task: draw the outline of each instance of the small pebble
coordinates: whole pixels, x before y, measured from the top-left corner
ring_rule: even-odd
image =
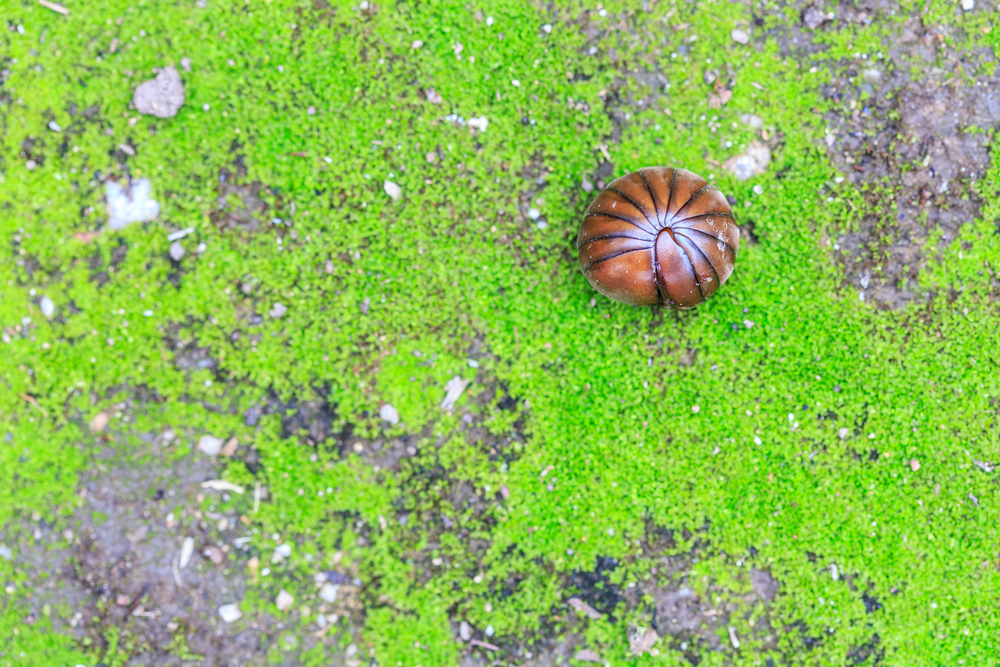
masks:
[[[294,603],[294,598],[290,593],[283,589],[281,589],[276,597],[275,602],[276,606],[279,611],[288,611]]]
[[[758,185],[753,186],[753,192],[758,195],[759,195],[763,194],[763,190],[762,186],[758,184]]]
[[[191,68],[192,60],[188,57],[182,57],[180,60],[180,64],[182,68],[186,72],[190,72]]]
[[[479,363],[478,361],[473,359],[469,359],[467,362],[470,368],[479,368]]]
[[[26,161],[25,166],[27,170],[31,171],[35,169],[37,165],[37,164],[34,160],[30,159]]]
[[[700,412],[700,406],[696,405],[694,405],[691,407],[691,411],[696,414]]]
[[[386,194],[394,201],[398,201],[402,194],[401,186],[391,181],[387,180],[383,184],[383,188]]]
[[[218,612],[223,621],[227,623],[232,623],[238,620],[242,617],[242,612],[237,604],[233,603],[234,604],[227,604],[219,607]]]
[[[220,548],[216,546],[211,546],[204,549],[203,555],[213,563],[217,565],[222,563],[224,559],[224,554]]]
[[[492,625],[488,625],[483,632],[487,635],[485,636],[491,637],[494,635],[495,631]]]
[[[412,42],[411,47],[413,49],[420,49],[424,44],[425,43],[421,40],[417,39]]]
[[[587,178],[583,178],[581,182],[581,188],[585,191],[583,192],[589,193],[593,191],[594,187],[593,183],[590,182]]]
[[[336,601],[339,588],[338,584],[326,583],[319,592],[319,597],[326,602],[331,604]]]
[[[109,423],[110,417],[106,412],[99,412],[91,419],[89,426],[92,433],[102,433]]]
[[[179,241],[175,241],[170,245],[169,250],[169,255],[173,261],[179,261],[185,256],[186,252],[184,247]]]
[[[542,29],[546,34],[550,34],[552,31],[552,25],[550,24],[543,24]]]
[[[961,0],[961,5],[963,10],[967,11],[971,11],[975,6],[975,0]]]
[[[436,104],[440,104],[444,101],[442,97],[434,88],[430,88],[425,89],[425,95],[429,103]]]
[[[160,71],[156,78],[143,83],[136,88],[133,98],[133,103],[140,114],[154,115],[160,118],[166,118],[174,116],[185,102],[185,93],[183,83],[175,68],[168,66]]]
[[[847,438],[849,434],[849,429],[845,427],[843,427],[839,429],[838,434],[839,438],[843,440]]]
[[[269,315],[271,318],[278,319],[284,316],[287,312],[287,307],[281,303],[277,301],[272,307],[269,311]]]
[[[43,315],[47,318],[51,319],[55,312],[55,306],[54,302],[51,298],[47,296],[43,296],[40,302],[40,308]]]
[[[535,208],[530,208],[528,212],[528,217],[532,219],[532,220],[536,220],[540,217],[540,213],[539,209]]]
[[[920,470],[921,466],[920,462],[915,458],[914,458],[909,461],[909,465],[912,471],[916,472]]]
[[[50,121],[48,124],[49,129],[55,132],[61,132],[62,130],[61,126],[57,123],[54,121]]]
[[[468,622],[462,621],[459,627],[459,632],[460,638],[464,641],[468,642],[472,637],[472,628]]]
[[[735,29],[731,32],[731,36],[734,41],[742,45],[749,43],[750,38],[748,33],[740,29]]]
[[[13,557],[12,550],[8,547],[4,545],[0,545],[0,558],[3,558],[4,560],[11,561]]]
[[[224,444],[222,439],[209,435],[204,435],[199,440],[197,444],[197,449],[209,456],[217,456]]]
[[[382,419],[387,422],[394,425],[399,423],[400,417],[397,409],[393,405],[386,403],[380,407],[379,414]]]
[[[367,314],[370,310],[370,299],[367,297],[365,297],[360,305],[360,312],[363,314]]]

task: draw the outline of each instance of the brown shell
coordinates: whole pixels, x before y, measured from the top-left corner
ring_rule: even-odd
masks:
[[[604,295],[617,301],[634,305],[662,304],[677,309],[693,308],[710,298],[732,274],[739,244],[739,231],[729,203],[721,192],[702,178],[687,170],[648,166],[613,181],[588,207],[577,241],[581,269],[592,286]]]

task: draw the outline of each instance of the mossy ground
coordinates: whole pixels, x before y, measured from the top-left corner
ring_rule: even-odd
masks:
[[[797,51],[786,39],[800,25],[800,6],[653,2],[618,3],[441,2],[359,5],[281,0],[67,3],[68,17],[31,1],[0,0],[0,142],[0,353],[0,522],[14,558],[0,561],[7,592],[0,610],[0,665],[129,664],[150,649],[128,639],[136,630],[89,618],[86,642],[57,626],[65,607],[24,623],[35,583],[17,560],[40,520],[55,536],[78,527],[79,481],[109,447],[122,465],[153,462],[138,434],[178,431],[166,457],[189,457],[200,434],[233,436],[260,455],[254,466],[231,462],[220,474],[236,484],[269,491],[255,514],[253,493],[232,496],[229,509],[247,518],[251,552],[267,559],[278,541],[294,542],[292,557],[250,587],[239,626],[258,614],[282,617],[299,642],[262,638],[260,661],[314,664],[342,661],[349,642],[383,666],[452,665],[464,660],[530,665],[529,651],[569,638],[610,664],[999,665],[998,487],[990,463],[1000,461],[998,307],[1000,153],[973,187],[985,204],[956,239],[931,238],[918,283],[931,297],[891,311],[858,299],[834,256],[833,239],[862,223],[872,204],[839,174],[825,152],[823,113],[839,109],[818,91],[844,61],[861,65],[889,46],[907,17],[952,27],[948,45],[982,58],[960,76],[992,71],[1000,43],[996,7],[932,1],[869,8],[869,22],[834,21],[807,38],[817,48]],[[736,215],[757,240],[741,244],[737,271],[716,297],[691,313],[656,312],[610,303],[591,290],[577,268],[573,239],[589,196],[580,187],[607,161],[614,177],[645,165],[683,166],[707,176],[738,200]],[[320,640],[301,606],[280,614],[272,602],[282,587],[306,600],[315,570],[331,568],[358,573],[363,612]],[[665,636],[642,658],[630,655],[627,635],[657,623],[655,593],[683,582],[727,619],[716,635]],[[103,179],[149,178],[162,209],[157,220],[113,232],[104,229]],[[141,117],[129,104],[136,85],[184,58],[187,102],[175,118]],[[599,620],[579,619],[565,604],[600,557],[618,562],[601,586],[623,592]],[[314,447],[288,427],[283,407],[308,401],[330,405],[330,434]],[[740,183],[719,165],[755,140],[771,142],[774,158],[766,174]],[[365,449],[406,436],[413,452],[384,467],[374,466]],[[707,69],[720,69],[734,96],[723,108],[708,107]],[[87,430],[92,416],[127,399],[136,403],[102,435]],[[750,568],[769,571],[781,586],[771,602],[751,596]],[[445,382],[457,375],[472,381],[454,411],[441,411]],[[455,636],[462,618],[501,651],[471,648]],[[194,226],[181,261],[169,259],[167,233]],[[215,361],[202,368],[177,363],[190,346]],[[402,421],[393,427],[377,417],[383,401],[397,407]],[[251,189],[259,226],[231,222],[245,219]],[[191,658],[181,637],[168,650],[178,660]],[[42,295],[57,304],[52,320],[39,312]],[[384,180],[400,184],[399,202],[385,196]],[[748,112],[765,120],[761,131],[739,121]],[[743,47],[729,36],[738,26],[753,38]],[[271,405],[252,427],[246,410]],[[485,132],[455,119],[487,118]]]

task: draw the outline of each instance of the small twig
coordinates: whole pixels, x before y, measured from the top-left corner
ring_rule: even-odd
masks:
[[[47,417],[47,413],[38,403],[36,399],[24,393],[19,393],[19,396],[40,412],[44,417]]]
[[[474,646],[478,646],[492,651],[500,651],[500,648],[496,646],[476,639],[472,639],[469,643]]]
[[[39,4],[45,7],[63,15],[68,15],[69,12],[68,9],[56,3],[51,2],[48,0],[39,0]]]
[[[257,480],[255,486],[253,514],[257,514],[259,509],[260,495],[260,491],[261,487],[260,482],[261,481]]]

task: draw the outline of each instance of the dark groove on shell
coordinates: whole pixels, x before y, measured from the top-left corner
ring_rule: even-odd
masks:
[[[596,260],[587,266],[582,270],[586,271],[590,269],[597,264],[634,252],[638,252],[643,250],[647,250],[647,248],[640,248],[628,250]]]
[[[696,228],[680,228],[683,230],[688,231],[692,231],[696,232],[713,239],[724,244],[728,249],[736,255],[736,251],[729,243],[718,237],[703,231]]]
[[[621,197],[634,206],[653,228],[656,229],[656,223],[649,219],[647,215],[643,211],[641,206],[635,201],[617,189],[611,186],[609,186],[606,190],[613,192]]]

